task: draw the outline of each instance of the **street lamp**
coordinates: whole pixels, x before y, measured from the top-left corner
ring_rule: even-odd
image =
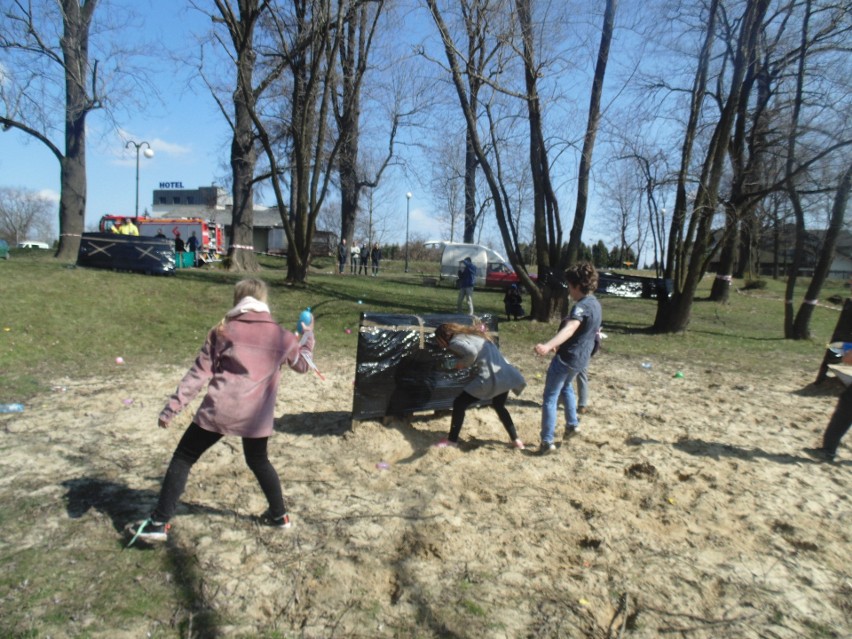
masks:
[[[143,146],[147,146],[143,153],[148,158],[153,158],[154,153],[148,142],[144,141],[140,143],[131,140],[126,143],[125,148],[129,148],[132,144],[136,150],[136,186],[135,209],[135,217],[138,218],[139,198],[139,154]]]
[[[409,273],[409,224],[410,204],[410,200],[412,196],[411,191],[406,193],[407,202],[406,225],[406,232],[405,255],[405,273]]]

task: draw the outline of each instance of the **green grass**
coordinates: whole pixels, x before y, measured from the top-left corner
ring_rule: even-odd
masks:
[[[172,277],[156,277],[75,267],[55,261],[48,252],[14,252],[10,261],[0,261],[3,312],[0,321],[0,402],[26,401],[64,378],[111,376],[127,384],[143,383],[146,371],[163,365],[188,366],[208,330],[231,304],[233,283],[242,276],[217,270],[185,270]],[[94,619],[137,621],[161,628],[156,636],[204,636],[207,630],[228,624],[198,598],[200,577],[192,558],[177,546],[165,553],[117,551],[114,529],[89,516],[45,533],[45,543],[33,548],[27,541],[27,532],[64,504],[37,496],[40,486],[31,486],[33,498],[5,504],[0,519],[5,534],[0,591],[7,616],[0,621],[0,636],[90,636],[100,628]],[[675,368],[690,363],[732,372],[769,374],[776,369],[796,366],[816,371],[839,316],[837,308],[816,307],[812,324],[813,340],[795,342],[782,339],[783,282],[769,282],[765,289],[744,294],[733,292],[727,305],[697,300],[688,332],[682,335],[653,335],[648,332],[656,311],[656,301],[602,297],[606,352],[624,359],[626,370],[637,370],[643,361]],[[436,275],[437,263],[415,263],[406,275],[400,263],[386,261],[381,277],[338,277],[330,260],[317,260],[305,286],[285,286],[285,262],[263,257],[261,276],[270,283],[273,315],[286,326],[294,327],[300,309],[311,305],[316,317],[317,359],[355,359],[357,339],[356,328],[362,311],[413,313],[453,312],[456,304],[456,290],[423,285],[423,277]],[[557,325],[521,321],[501,323],[501,343],[506,351],[530,353],[533,344],[551,337]],[[464,624],[487,623],[487,608],[476,601],[475,590],[462,589],[461,607]],[[474,296],[478,312],[502,313],[502,293],[477,290]],[[821,297],[848,294],[841,282],[831,282]],[[151,576],[141,582],[126,583],[129,574]],[[711,280],[708,276],[698,295],[707,296]],[[398,636],[416,635],[420,630],[414,625]],[[812,636],[823,636],[823,628],[813,625]],[[270,627],[265,637],[285,637]],[[114,361],[119,356],[125,359],[123,367]],[[167,629],[159,620],[171,620]]]
[[[208,329],[218,321],[231,302],[232,285],[243,276],[218,270],[182,270],[170,278],[77,267],[54,260],[47,251],[13,251],[12,260],[0,262],[3,313],[0,322],[0,402],[22,401],[47,390],[56,378],[69,377],[140,375],[147,368],[160,365],[185,365],[193,358]],[[801,363],[804,358],[817,363],[838,319],[837,310],[817,306],[812,322],[812,341],[783,340],[783,281],[770,281],[764,290],[733,294],[726,305],[699,300],[694,305],[689,330],[683,335],[651,335],[647,330],[656,314],[656,301],[602,296],[607,351],[640,360],[682,362],[759,371]],[[282,259],[261,257],[262,277],[270,284],[273,315],[285,326],[294,327],[300,309],[310,306],[315,314],[319,357],[355,356],[360,312],[430,313],[455,312],[456,290],[423,285],[423,277],[437,274],[437,263],[413,263],[405,274],[401,263],[385,261],[381,277],[338,277],[330,259],[317,259],[304,286],[285,286],[286,265]],[[524,321],[501,323],[501,338],[506,348],[525,348],[550,337],[556,326]],[[476,311],[502,314],[502,293],[477,289],[475,293]],[[829,282],[821,297],[848,294],[841,282]],[[706,298],[712,280],[709,276],[697,294]],[[115,364],[117,356],[125,359],[125,366]]]

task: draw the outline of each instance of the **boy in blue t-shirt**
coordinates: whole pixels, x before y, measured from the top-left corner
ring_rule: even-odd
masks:
[[[556,352],[548,368],[543,397],[540,453],[545,454],[555,451],[554,440],[559,397],[563,397],[566,422],[566,437],[575,434],[579,427],[573,381],[576,376],[587,367],[595,345],[595,337],[601,326],[602,314],[600,304],[593,294],[598,285],[598,275],[593,265],[587,262],[580,262],[568,268],[566,274],[570,297],[575,303],[568,317],[564,318],[556,335],[545,343],[535,344],[535,354],[543,356],[551,352]]]

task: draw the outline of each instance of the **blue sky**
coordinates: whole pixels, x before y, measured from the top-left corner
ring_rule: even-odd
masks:
[[[86,228],[93,228],[103,214],[134,214],[136,192],[136,150],[124,148],[127,141],[148,142],[155,153],[153,158],[139,157],[139,214],[151,206],[152,192],[162,182],[180,182],[186,189],[222,183],[222,177],[228,175],[229,128],[206,89],[190,86],[180,65],[170,60],[165,50],[158,56],[158,45],[148,44],[149,54],[145,63],[155,70],[150,77],[162,99],[162,105],[153,99],[148,107],[119,118],[117,131],[99,111],[92,112],[87,119],[87,164],[88,190]],[[0,134],[0,187],[23,188],[41,193],[58,201],[60,186],[58,162],[45,145],[21,132],[13,129]],[[154,35],[153,40],[172,44],[187,41],[186,32],[204,32],[208,23],[198,12],[175,9],[176,3],[165,0],[121,0],[110,4],[120,12],[123,4],[136,12],[136,33]],[[384,185],[382,197],[374,198],[376,217],[382,214],[389,218],[387,241],[405,241],[405,192],[418,190],[402,182]],[[410,217],[411,232],[432,237],[440,234],[439,225],[428,210],[428,204],[415,195],[411,200]],[[260,198],[259,204],[273,204],[272,197]],[[54,137],[54,142],[62,148],[61,137]],[[140,35],[140,42],[150,38]]]
[[[206,32],[209,18],[170,0],[113,0],[102,4],[98,11],[115,11],[122,20],[126,14],[132,16],[130,25],[121,30],[122,37],[129,33],[146,55],[142,62],[151,70],[152,96],[145,108],[126,109],[127,113],[118,115],[118,131],[99,110],[92,112],[87,121],[87,159],[88,191],[86,229],[93,229],[103,214],[133,215],[135,203],[136,150],[125,146],[128,140],[149,143],[155,154],[153,158],[139,157],[139,213],[151,208],[152,192],[161,183],[181,183],[185,189],[222,183],[229,172],[228,163],[230,132],[226,122],[206,89],[189,81],[185,67],[170,58],[170,51],[197,50],[188,34]],[[404,242],[406,223],[406,192],[412,191],[409,224],[411,235],[420,239],[449,239],[449,230],[440,222],[430,195],[415,181],[390,168],[374,197],[374,218],[383,220],[383,243]],[[20,187],[42,193],[59,201],[59,165],[55,157],[37,140],[14,129],[0,133],[0,187]],[[481,237],[484,243],[500,245],[496,224],[490,218]],[[573,210],[574,195],[565,194],[562,203],[563,211]],[[588,219],[584,240],[588,243],[598,241]],[[272,206],[271,191],[268,187],[256,203]],[[366,194],[362,203],[365,214],[368,207]],[[570,220],[563,219],[564,228],[570,229]],[[407,152],[412,153],[417,145],[408,145]],[[61,137],[54,137],[54,142],[61,146]],[[29,238],[51,240],[55,238]]]

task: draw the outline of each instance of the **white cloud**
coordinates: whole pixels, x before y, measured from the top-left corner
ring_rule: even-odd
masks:
[[[175,156],[181,156],[190,154],[192,150],[190,147],[175,143],[168,142],[159,138],[154,138],[150,143],[155,152]]]
[[[164,156],[179,157],[188,155],[192,153],[192,148],[188,146],[172,142],[159,138],[154,138],[148,139],[142,136],[137,136],[125,130],[121,129],[117,132],[122,142],[121,147],[114,152],[114,163],[120,165],[126,165],[130,163],[135,163],[136,157],[136,148],[130,142],[135,142],[141,144],[143,151],[149,147],[154,151],[155,156]],[[147,142],[147,146],[143,143]]]
[[[52,189],[41,189],[36,192],[38,196],[52,202],[58,203],[60,199],[60,194]]]

